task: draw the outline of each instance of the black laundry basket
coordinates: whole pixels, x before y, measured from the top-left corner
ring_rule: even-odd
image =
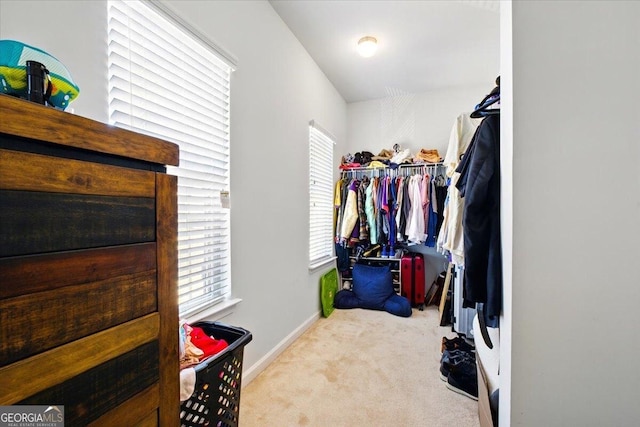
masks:
[[[224,339],[229,345],[223,351],[195,366],[196,374],[195,390],[191,397],[182,403],[180,414],[181,427],[209,426],[214,427],[237,427],[239,423],[240,398],[243,354],[245,345],[253,339],[251,333],[244,329],[217,322],[199,322],[192,325],[202,328],[208,336],[212,336],[216,339]]]

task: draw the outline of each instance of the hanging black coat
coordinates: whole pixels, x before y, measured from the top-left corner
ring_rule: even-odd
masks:
[[[465,276],[464,274],[464,306],[475,307],[475,303],[484,303],[484,313],[487,326],[497,326],[501,309],[502,295],[502,273],[500,215],[500,115],[488,115],[479,126],[457,170],[461,174],[456,185],[464,199],[463,221]]]

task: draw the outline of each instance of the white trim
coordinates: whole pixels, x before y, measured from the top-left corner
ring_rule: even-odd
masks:
[[[204,43],[208,46],[221,57],[220,59],[228,65],[234,72],[237,68],[238,59],[225,50],[216,43],[212,41],[200,31],[193,27],[194,26],[183,19],[173,10],[161,0],[148,0],[149,5],[153,6],[157,10],[163,13],[168,18],[172,20],[191,35]]]
[[[312,270],[322,265],[335,255],[334,251],[332,230],[335,222],[334,201],[334,186],[332,169],[335,146],[335,139],[312,120],[309,124],[309,213],[308,268]]]
[[[509,426],[514,418],[522,421],[522,417],[512,414],[511,405],[513,372],[512,365],[513,322],[514,256],[514,220],[519,221],[514,212],[519,208],[514,197],[520,197],[514,193],[514,175],[513,171],[514,157],[514,101],[513,84],[514,80],[513,41],[514,37],[513,18],[513,1],[501,0],[500,5],[500,77],[501,81],[500,162],[501,185],[500,194],[501,202],[500,217],[502,256],[503,306],[500,318],[499,357],[500,381],[500,401],[498,413],[498,420],[501,427]],[[519,22],[527,20],[521,18]]]
[[[308,125],[316,129],[325,134],[328,138],[332,140],[333,144],[333,145],[337,145],[337,139],[332,133],[328,131],[317,123],[315,120],[311,120]]]
[[[242,387],[246,386],[264,370],[285,350],[320,318],[321,314],[320,311],[318,311],[287,336],[270,351],[253,365],[247,369],[244,369],[242,377]]]
[[[183,319],[189,324],[204,320],[209,321],[217,321],[232,314],[236,305],[242,301],[242,299],[236,298],[220,302],[195,312]]]
[[[309,266],[309,271],[313,272],[314,271],[326,265],[331,263],[338,258],[336,257],[338,256],[331,256],[333,257],[326,258],[319,261]]]

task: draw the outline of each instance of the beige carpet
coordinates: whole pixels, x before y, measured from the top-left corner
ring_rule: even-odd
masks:
[[[440,343],[442,336],[455,336],[449,327],[439,327],[438,307],[430,306],[422,312],[415,309],[411,318],[397,317],[385,312],[358,309],[348,310],[335,310],[329,318],[319,320],[241,391],[240,422],[241,427],[261,426],[396,426],[400,427],[423,426],[433,427],[446,426],[479,426],[476,401],[447,389],[444,382],[439,379]]]

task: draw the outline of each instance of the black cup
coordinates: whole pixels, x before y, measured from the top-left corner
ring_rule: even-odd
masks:
[[[27,83],[27,100],[45,105],[45,81],[46,67],[42,64],[36,61],[31,61],[26,61]]]

